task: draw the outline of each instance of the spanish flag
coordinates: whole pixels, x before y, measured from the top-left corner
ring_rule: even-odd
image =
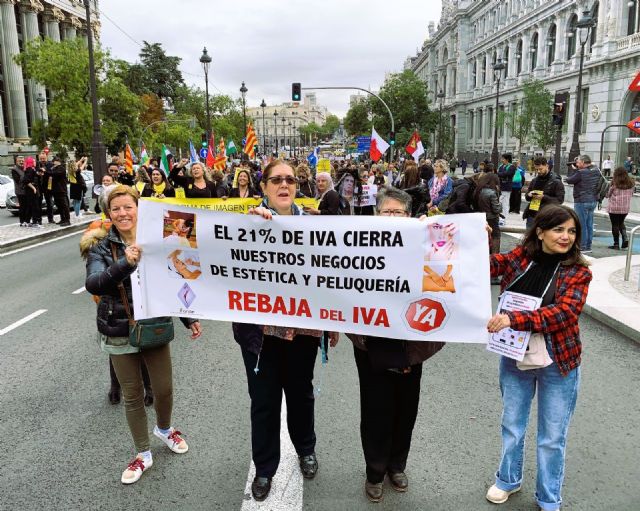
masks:
[[[244,153],[247,154],[250,159],[255,159],[255,147],[257,143],[256,135],[251,123],[247,126],[246,141],[243,150]]]

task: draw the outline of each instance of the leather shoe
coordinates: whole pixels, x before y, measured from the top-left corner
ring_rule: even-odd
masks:
[[[303,476],[306,479],[312,479],[316,476],[318,469],[318,464],[317,459],[315,453],[305,456],[300,456],[299,459],[300,468]]]
[[[408,489],[408,478],[404,472],[400,472],[396,473],[388,473],[388,477],[392,487],[395,491],[400,492],[406,492]]]
[[[367,479],[365,482],[365,494],[369,501],[376,503],[381,501],[383,497],[383,482],[377,483],[370,483]]]
[[[261,477],[255,476],[251,486],[252,495],[255,501],[264,501],[267,497],[270,491],[271,487],[271,478],[265,477]]]
[[[150,406],[152,405],[154,401],[154,397],[153,392],[151,387],[145,387],[144,405],[146,406]]]
[[[120,403],[121,397],[121,389],[118,387],[112,387],[108,393],[109,402],[113,405]]]

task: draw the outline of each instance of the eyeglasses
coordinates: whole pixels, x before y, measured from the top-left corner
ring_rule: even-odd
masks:
[[[386,216],[401,217],[408,216],[408,213],[404,210],[391,210],[385,209],[379,211],[378,214],[382,216]]]
[[[285,181],[287,185],[291,186],[297,184],[298,180],[296,177],[292,176],[275,176],[267,178],[267,181],[274,185],[279,186],[284,181]]]

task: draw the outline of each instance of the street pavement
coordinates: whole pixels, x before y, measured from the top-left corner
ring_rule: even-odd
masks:
[[[302,497],[287,504],[283,496],[302,483],[290,451],[280,464],[294,467],[290,476],[276,481],[269,500],[256,505],[245,492],[250,465],[249,403],[242,359],[228,323],[205,321],[203,338],[193,343],[180,326],[172,348],[174,364],[174,425],[184,432],[191,448],[187,454],[175,455],[153,438],[154,465],[134,486],[124,487],[119,476],[134,452],[122,406],[108,404],[108,360],[95,343],[95,304],[83,290],[84,266],[78,255],[79,234],[0,259],[3,298],[0,325],[0,433],[4,443],[0,453],[0,510],[117,510],[121,509],[198,510],[258,509],[353,510],[495,510],[483,497],[493,478],[500,453],[500,401],[497,357],[478,345],[448,345],[424,366],[420,409],[407,471],[411,483],[408,494],[396,494],[386,485],[384,502],[370,505],[363,495],[364,466],[359,437],[359,403],[357,374],[350,341],[343,337],[324,368],[317,364],[315,382],[319,390],[316,406],[317,451],[320,465],[318,477],[295,489]],[[582,384],[577,409],[569,434],[563,509],[633,511],[640,509],[639,461],[640,457],[640,403],[636,394],[640,371],[640,345],[583,314],[580,321],[584,346]],[[529,432],[523,490],[501,507],[507,510],[536,511],[533,495],[535,484],[535,427]],[[517,241],[505,235],[502,247],[506,249]],[[40,312],[32,319],[9,330],[12,324]]]

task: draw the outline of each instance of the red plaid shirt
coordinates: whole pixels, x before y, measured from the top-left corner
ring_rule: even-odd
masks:
[[[561,265],[558,271],[554,303],[532,311],[515,312],[507,311],[513,330],[537,332],[543,333],[546,340],[551,342],[553,357],[563,375],[567,375],[572,370],[580,365],[582,348],[578,322],[580,314],[587,298],[588,287],[592,277],[591,271],[585,266],[576,264],[569,266]],[[491,277],[502,276],[501,293],[518,276],[524,272],[531,260],[520,246],[508,253],[491,255]]]

